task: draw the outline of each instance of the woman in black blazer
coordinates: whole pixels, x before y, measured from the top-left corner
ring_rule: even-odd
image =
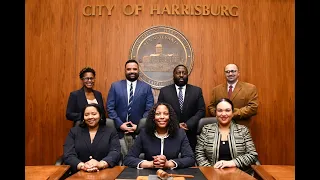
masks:
[[[82,80],[83,86],[81,89],[71,92],[69,96],[66,113],[66,118],[74,122],[74,126],[79,124],[81,119],[80,112],[83,108],[85,105],[89,104],[94,103],[98,104],[101,108],[103,112],[102,114],[102,118],[105,119],[106,118],[106,114],[105,110],[102,96],[101,92],[93,89],[93,88],[95,81],[95,76],[96,74],[94,69],[90,67],[85,67],[80,71],[79,75],[81,80]]]
[[[157,102],[149,112],[146,121],[146,127],[142,128],[135,141],[128,153],[125,157],[123,162],[125,166],[127,166],[140,169],[145,168],[165,168],[169,169],[180,168],[185,168],[190,167],[195,165],[195,157],[190,145],[187,137],[185,131],[181,128],[179,128],[179,124],[174,110],[169,104],[161,102]],[[139,159],[140,153],[144,153],[144,159]]]
[[[101,169],[113,167],[119,163],[121,157],[119,137],[115,128],[111,128],[106,126],[106,120],[101,118],[102,114],[102,110],[99,105],[95,104],[87,104],[83,109],[81,113],[82,120],[79,126],[72,127],[70,130],[63,146],[63,155],[65,164],[70,165],[71,167],[71,172],[74,173],[80,170],[91,172],[98,171]]]

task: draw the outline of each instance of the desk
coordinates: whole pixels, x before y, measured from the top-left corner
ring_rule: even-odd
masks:
[[[283,165],[252,165],[252,167],[256,173],[255,177],[258,179],[269,180],[294,180],[295,178],[295,166]]]
[[[43,180],[57,180],[71,167],[68,165],[63,165],[59,166],[51,165],[45,165],[41,166],[25,166],[25,179],[28,180],[40,179]]]
[[[228,180],[254,180],[256,179],[246,173],[237,168],[216,169],[212,167],[199,167],[199,168],[203,174],[204,174],[207,179]],[[127,166],[114,166],[116,167],[100,170],[99,172],[95,172],[89,173],[90,172],[79,171],[73,175],[66,179],[69,180],[90,180],[114,180],[122,171]],[[185,179],[188,180],[188,178]]]

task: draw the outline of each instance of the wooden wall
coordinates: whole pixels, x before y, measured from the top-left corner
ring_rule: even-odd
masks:
[[[260,105],[258,115],[253,118],[251,132],[262,164],[283,164],[294,165],[295,161],[295,114],[295,102],[294,31],[294,0],[249,0],[245,1],[237,0],[198,0],[196,4],[238,5],[239,17],[209,16],[192,16],[150,15],[147,8],[136,16],[125,16],[122,11],[122,7],[126,4],[141,4],[147,7],[153,4],[195,4],[194,0],[138,0],[134,1],[126,0],[78,0],[74,1],[58,0],[25,0],[26,13],[25,26],[26,73],[25,86],[26,91],[25,108],[26,133],[25,138],[25,165],[42,165],[53,164],[58,156],[62,154],[64,141],[67,134],[72,125],[71,121],[66,120],[65,114],[68,97],[70,92],[81,87],[81,83],[78,75],[81,69],[86,66],[91,66],[97,71],[95,89],[102,92],[105,102],[111,83],[124,78],[124,63],[128,59],[130,47],[140,33],[152,26],[164,25],[172,27],[183,33],[190,42],[194,52],[194,64],[188,83],[202,87],[206,105],[209,105],[211,89],[215,86],[225,81],[223,70],[225,65],[229,63],[235,63],[239,65],[241,73],[240,80],[255,84],[258,89]],[[115,5],[111,16],[106,15],[85,17],[82,13],[83,9],[86,5],[109,5]]]

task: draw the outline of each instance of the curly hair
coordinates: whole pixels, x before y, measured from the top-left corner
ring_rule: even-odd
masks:
[[[145,129],[147,134],[148,134],[151,136],[155,136],[154,133],[156,130],[156,125],[155,120],[154,122],[156,110],[159,105],[164,105],[168,108],[169,112],[169,119],[167,127],[168,127],[168,134],[171,136],[175,136],[176,132],[179,128],[179,124],[176,113],[170,104],[162,102],[157,102],[150,110],[147,117],[146,122]]]
[[[92,103],[93,104],[89,104],[85,105],[81,112],[81,118],[82,120],[80,124],[78,125],[81,127],[87,127],[87,125],[84,121],[84,113],[87,107],[95,107],[97,110],[100,116],[99,125],[104,125],[106,124],[106,120],[102,110],[100,106],[98,104]]]
[[[96,74],[94,69],[88,66],[86,67],[85,67],[80,71],[79,75],[80,79],[82,79],[85,73],[89,72],[93,73],[94,78]]]

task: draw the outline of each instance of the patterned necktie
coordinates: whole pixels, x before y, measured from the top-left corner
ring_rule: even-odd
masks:
[[[228,94],[228,98],[231,99],[232,91],[233,86],[231,85],[230,84]]]
[[[179,87],[179,94],[178,95],[180,107],[181,112],[182,112],[183,104],[183,98],[182,91],[182,87]]]
[[[131,82],[130,89],[130,93],[128,107],[128,121],[132,120],[131,119],[131,110],[132,106],[133,94],[133,85]]]

